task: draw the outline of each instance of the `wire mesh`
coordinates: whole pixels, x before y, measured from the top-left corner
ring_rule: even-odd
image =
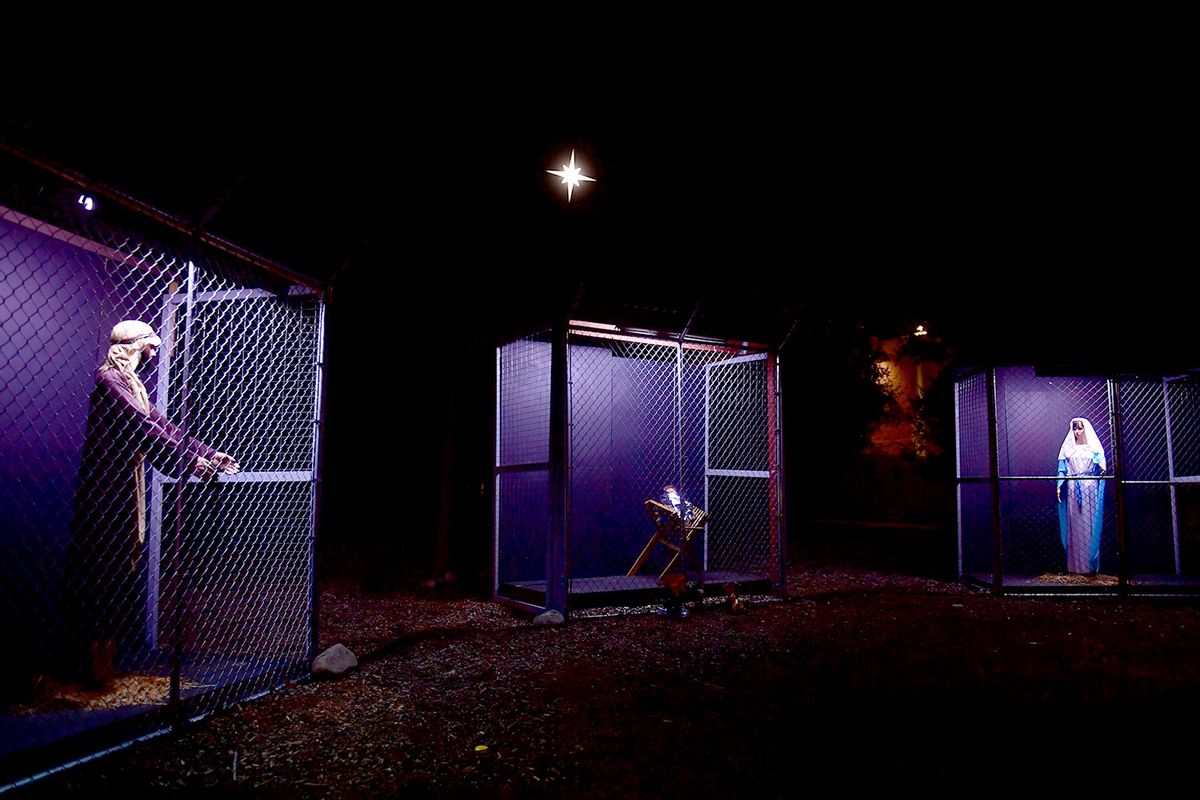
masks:
[[[1172,499],[1176,490],[1170,485],[1171,461],[1168,445],[1167,404],[1167,383],[1161,378],[1122,377],[1119,382],[1119,397],[1122,425],[1121,477],[1127,484],[1124,488],[1125,517],[1128,533],[1128,571],[1135,582],[1156,580],[1153,576],[1180,575],[1181,567],[1176,517],[1172,510]]]
[[[657,591],[672,573],[693,584],[755,582],[775,579],[779,537],[777,518],[771,511],[772,486],[777,477],[771,470],[767,355],[658,339],[575,331],[571,334],[569,351],[570,411],[570,512],[568,570],[573,604],[586,605],[590,596]]]
[[[1013,367],[996,370],[996,401],[998,469],[1001,480],[1001,519],[1004,542],[1003,570],[1007,580],[1065,573],[1083,574],[1106,571],[1115,573],[1112,493],[1107,480],[1094,479],[1112,455],[1112,438],[1107,381],[1101,378],[1037,376],[1032,368]],[[1088,419],[1096,436],[1075,450],[1072,419]],[[1101,450],[1101,464],[1093,464],[1094,444]],[[1083,476],[1076,480],[1062,481],[1059,476]]]
[[[1200,575],[1200,379],[1193,375],[1166,381],[1168,457],[1172,482],[1174,538],[1180,574],[1190,576]]]
[[[1180,575],[1194,577],[1200,574],[1200,483],[1183,483],[1175,487],[1174,513],[1178,531],[1177,535],[1180,569]]]
[[[497,405],[495,511],[496,518],[495,587],[497,594],[539,605],[543,603],[546,585],[547,549],[551,514],[549,464],[551,338],[548,333],[540,333],[507,344],[497,350]]]
[[[568,565],[571,592],[578,593],[586,587],[600,591],[615,591],[627,586],[657,587],[654,579],[623,581],[650,537],[655,527],[643,504],[648,498],[658,501],[668,484],[676,485],[680,494],[691,501],[694,490],[682,480],[678,399],[678,348],[675,344],[578,336],[570,339],[570,487],[571,511]],[[645,573],[656,575],[666,566],[667,556],[652,551]],[[695,572],[699,564],[689,559],[686,566]],[[671,543],[681,545],[677,531]]]
[[[1181,574],[1180,554],[1176,535],[1175,516],[1172,510],[1172,497],[1175,493],[1169,483],[1125,485],[1125,515],[1130,545],[1128,554],[1129,572],[1135,582],[1157,583],[1167,577]]]
[[[1200,396],[1193,378],[1124,377],[1112,382],[1102,378],[1038,376],[1032,368],[996,369],[996,410],[1004,584],[1019,587],[1083,581],[1114,585],[1121,571],[1137,586],[1182,583],[1195,571],[1189,559],[1197,537],[1192,505],[1196,496],[1191,476],[1179,471],[1200,467],[1196,443],[1200,425]],[[960,558],[963,574],[989,580],[995,566],[991,543],[990,486],[972,480],[981,471],[970,455],[987,437],[986,414],[979,413],[979,374],[960,378],[957,388],[958,408]],[[1120,404],[1121,451],[1115,452],[1110,391]],[[1122,503],[1126,534],[1123,553],[1118,534],[1118,500]],[[1115,483],[1118,462],[1121,484]]]
[[[991,485],[986,483],[960,483],[959,488],[959,516],[960,536],[959,545],[959,576],[986,583],[992,580],[994,565],[994,540],[991,501]]]
[[[958,475],[962,478],[986,478],[990,476],[988,460],[990,449],[988,435],[988,377],[986,373],[980,372],[961,378],[956,384],[957,435],[958,449]]]
[[[705,494],[712,516],[705,542],[705,563],[713,582],[765,578],[774,574],[779,532],[770,501],[772,475],[770,445],[768,362],[764,355],[740,357],[709,351],[704,353],[707,384],[705,394],[707,441],[705,464],[707,482]]]
[[[1194,376],[1171,380],[1166,383],[1168,402],[1168,428],[1170,445],[1171,473],[1173,478],[1200,478],[1200,382]]]
[[[196,712],[225,706],[306,671],[312,644],[312,563],[322,304],[313,291],[271,277],[125,209],[94,217],[74,204],[77,189],[6,154],[0,161],[0,464],[0,590],[4,640],[17,657],[5,663],[0,702],[0,754],[7,775],[27,768],[30,751],[80,733],[137,735],[136,717],[161,725],[163,709]]]
[[[1120,405],[1122,412],[1122,435],[1123,445],[1121,465],[1123,479],[1127,481],[1167,481],[1170,477],[1170,460],[1167,446],[1166,401],[1166,383],[1160,378],[1151,379],[1124,377],[1120,379]]]

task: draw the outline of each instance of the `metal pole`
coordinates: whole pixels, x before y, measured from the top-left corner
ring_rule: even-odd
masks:
[[[677,343],[675,347],[676,353],[674,399],[674,440],[673,444],[676,460],[676,475],[674,481],[680,490],[681,501],[686,501],[688,492],[684,484],[684,476],[683,472],[684,460],[682,441],[682,345]]]
[[[1003,554],[1000,495],[1000,483],[998,467],[998,446],[996,380],[996,370],[992,368],[987,373],[988,385],[987,390],[988,410],[989,461],[992,512],[994,564],[992,589],[995,594],[1002,594],[1003,584],[1002,562]]]
[[[675,435],[674,448],[676,459],[676,475],[675,482],[681,498],[680,518],[687,518],[687,505],[689,501],[690,489],[686,487],[686,477],[684,472],[686,460],[684,451],[683,416],[682,356],[683,350],[682,342],[686,332],[679,337],[675,345],[676,355],[674,396],[675,394]],[[706,561],[702,561],[698,579],[700,589],[702,593],[705,582]],[[685,563],[684,568],[685,573],[687,568]]]
[[[1173,434],[1171,410],[1169,394],[1169,379],[1164,378],[1162,382],[1165,419],[1170,501],[1173,538],[1173,546],[1176,575],[1181,575],[1181,551],[1178,518],[1177,495],[1173,451]]]
[[[175,499],[175,513],[171,563],[174,593],[172,628],[172,650],[169,695],[169,703],[182,717],[181,694],[181,684],[185,590],[182,572],[183,565],[182,544],[183,529],[182,524],[184,486],[189,482],[185,464],[177,464],[175,471],[179,476],[176,486]],[[186,433],[189,427],[189,391],[191,338],[195,291],[195,264],[188,260],[187,291],[180,375],[180,425]]]
[[[552,334],[549,449],[550,467],[551,516],[547,550],[547,573],[546,608],[556,610],[565,615],[567,602],[566,561],[567,517],[569,511],[567,478],[566,480],[568,375],[567,362],[567,321],[558,317],[554,322]]]
[[[1122,411],[1120,405],[1120,383],[1118,378],[1112,378],[1108,380],[1110,411],[1110,419],[1113,436],[1113,478],[1116,502],[1118,546],[1118,594],[1124,597],[1128,592],[1129,572],[1130,568],[1128,551],[1129,541],[1125,511],[1123,473]],[[1103,492],[1103,481],[1099,490]]]
[[[770,521],[770,534],[773,559],[776,572],[775,589],[780,597],[786,597],[787,571],[787,555],[783,508],[784,504],[782,487],[783,469],[783,456],[781,414],[781,394],[778,371],[777,354],[772,353],[767,355],[768,433],[768,462],[769,477],[768,490]]]
[[[709,446],[711,427],[711,365],[705,365],[704,370],[705,379],[704,398],[705,413],[704,426],[704,497],[703,508],[710,509],[710,450]],[[710,521],[703,531],[703,562],[704,568],[707,572],[709,562],[708,557],[709,536],[714,524]]]
[[[321,505],[323,497],[323,471],[325,427],[324,422],[324,399],[327,382],[327,370],[325,366],[328,355],[328,341],[325,328],[325,303],[317,299],[317,340],[315,354],[314,376],[315,382],[313,446],[312,504],[311,531],[309,542],[309,602],[310,624],[309,662],[316,657],[319,646],[319,591],[316,579],[317,573],[317,539],[319,535]]]
[[[963,579],[963,502],[962,491],[963,487],[962,478],[961,394],[959,388],[969,379],[961,379],[955,383],[954,405],[956,493],[957,527],[957,577],[960,583]]]
[[[161,636],[159,622],[160,606],[159,601],[163,587],[161,568],[162,561],[163,499],[167,490],[161,472],[155,468],[152,472],[151,487],[149,498],[149,523],[147,533],[148,578],[147,597],[147,620],[148,644],[153,649],[158,649]],[[175,298],[179,287],[173,281],[164,297],[159,333],[163,342],[157,367],[156,390],[156,407],[165,414],[169,406],[171,356],[176,344],[175,321],[179,305]]]
[[[318,291],[322,288],[314,278],[290,270],[270,260],[246,250],[204,230],[194,222],[188,221],[158,209],[105,184],[47,160],[37,157],[23,149],[0,140],[0,151],[5,151],[22,160],[60,177],[75,185],[87,186],[89,193],[102,196],[158,223],[185,235],[190,239],[231,255],[242,261],[289,282],[306,286]]]
[[[494,461],[492,491],[493,517],[493,551],[492,574],[492,593],[494,598],[499,597],[500,521],[500,477],[499,468],[501,464],[501,404],[503,400],[501,383],[502,373],[502,347],[496,347],[496,354],[494,404],[495,404],[494,427]]]

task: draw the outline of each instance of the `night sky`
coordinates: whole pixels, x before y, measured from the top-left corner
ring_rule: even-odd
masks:
[[[593,302],[674,310],[685,317],[700,302],[699,332],[780,339],[799,309],[837,306],[870,318],[881,333],[919,318],[954,338],[970,357],[1031,360],[1044,357],[1049,337],[1062,337],[1064,308],[1089,308],[1099,342],[1121,361],[1159,361],[1187,328],[1163,310],[1184,265],[1171,241],[1183,213],[1161,189],[1176,165],[1177,114],[1150,89],[1123,98],[1111,85],[1057,83],[1033,70],[951,69],[915,57],[886,69],[837,63],[811,73],[781,61],[677,63],[666,57],[626,76],[577,74],[572,68],[521,70],[482,58],[459,80],[437,61],[419,75],[375,57],[345,57],[299,65],[262,54],[241,80],[216,80],[198,70],[169,92],[136,81],[111,92],[73,92],[70,65],[62,66],[64,87],[17,87],[3,112],[3,137],[193,222],[212,214],[207,229],[301,272],[327,279],[336,272],[346,308],[364,303],[354,316],[447,334],[447,320],[493,313],[517,328],[547,304],[573,296],[582,282]],[[547,168],[559,168],[572,151],[598,182],[584,187],[569,206]]]

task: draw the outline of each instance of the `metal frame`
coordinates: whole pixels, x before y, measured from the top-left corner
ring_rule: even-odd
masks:
[[[1180,536],[1179,530],[1174,450],[1174,442],[1169,391],[1169,386],[1172,381],[1179,380],[1179,378],[1164,378],[1162,383],[1166,433],[1166,445],[1168,465],[1169,490],[1172,522],[1173,548],[1176,570],[1176,574],[1182,574]]]
[[[493,433],[494,443],[492,493],[493,515],[492,580],[491,588],[492,600],[522,611],[537,613],[547,610],[547,606],[539,606],[509,597],[499,593],[501,583],[499,569],[501,552],[499,531],[502,500],[501,481],[497,479],[502,475],[532,472],[549,472],[551,465],[551,461],[525,462],[517,464],[501,465],[502,448],[502,436],[503,358],[504,346],[496,347],[495,379],[493,403],[495,408]]]
[[[773,501],[775,492],[775,476],[770,464],[773,459],[775,439],[773,429],[775,421],[776,409],[769,407],[767,418],[768,422],[768,470],[742,470],[714,469],[709,466],[710,462],[709,444],[711,440],[710,427],[710,414],[712,402],[711,385],[712,369],[742,363],[765,361],[770,376],[771,354],[764,352],[743,356],[739,356],[704,365],[705,379],[704,468],[704,508],[709,506],[709,477],[735,477],[768,479],[768,492],[771,521],[771,546],[773,551],[778,549],[775,541],[777,537],[776,528],[777,509]],[[708,570],[708,548],[709,534],[703,535],[703,569]],[[769,377],[767,390],[770,407],[774,405],[774,388]],[[676,413],[677,421],[682,413]],[[777,588],[780,582],[776,579],[775,584]],[[677,451],[683,450],[677,446]],[[682,466],[679,471],[682,475]]]
[[[199,292],[190,291],[193,285],[194,263],[189,261],[189,292],[164,295],[161,326],[162,356],[157,366],[156,385],[156,407],[165,414],[170,402],[170,371],[176,339],[176,310],[182,305],[185,310],[185,342],[194,303],[272,299],[278,295],[259,289]],[[312,436],[312,471],[266,471],[244,472],[222,478],[222,483],[272,483],[303,482],[316,483],[321,447],[325,344],[325,305],[318,302],[316,357],[314,365],[315,412]],[[156,646],[158,621],[159,576],[162,533],[162,508],[159,499],[165,487],[177,484],[177,479],[153,470],[148,500],[147,546],[150,572],[147,589],[147,624],[152,646]],[[316,615],[315,546],[318,508],[316,487],[314,487],[310,515],[311,538],[309,566],[310,604],[315,627]],[[287,296],[319,296],[311,287],[292,286]],[[314,636],[310,657],[315,657],[317,644]],[[185,482],[196,484],[200,480],[190,475]]]

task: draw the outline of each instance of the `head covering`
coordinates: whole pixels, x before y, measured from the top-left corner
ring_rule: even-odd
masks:
[[[102,373],[115,368],[121,373],[130,389],[145,413],[149,413],[150,406],[146,389],[136,374],[136,368],[141,358],[141,354],[146,345],[161,346],[162,341],[148,324],[137,320],[125,320],[114,326],[110,334],[111,344],[105,361],[98,370]]]
[[[150,325],[138,320],[125,320],[113,327],[111,334],[111,341],[115,344],[133,344],[138,342],[142,339],[150,339],[148,343],[156,347],[161,346],[161,340],[154,332]]]
[[[681,499],[676,487],[672,484],[667,484],[664,488],[664,496],[668,499],[668,503],[678,509],[681,504]]]
[[[1106,470],[1106,461],[1103,447],[1090,421],[1085,418],[1075,417],[1071,421],[1058,456],[1059,460],[1067,459],[1069,451],[1078,446],[1075,440],[1074,423],[1078,421],[1083,424],[1086,437],[1086,447],[1094,454],[1099,454],[1098,464],[1102,470]]]

